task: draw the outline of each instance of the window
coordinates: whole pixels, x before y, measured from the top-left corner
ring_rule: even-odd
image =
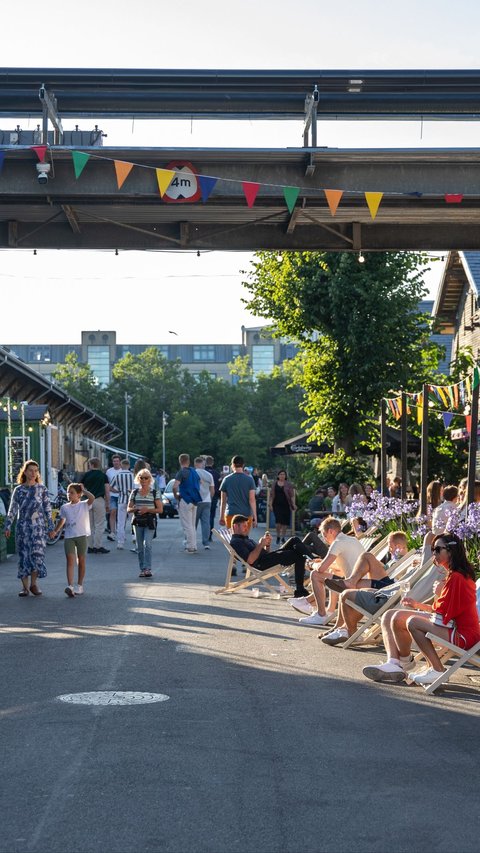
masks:
[[[193,357],[194,361],[215,361],[215,347],[212,345],[194,345],[193,348]]]
[[[232,348],[232,358],[235,358],[239,356],[240,354],[241,347],[238,345],[233,345]]]
[[[168,345],[158,345],[157,348],[158,352],[165,358],[168,359],[169,355],[169,349]]]
[[[30,346],[29,349],[28,361],[36,363],[49,362],[51,361],[51,346]]]
[[[104,386],[108,384],[110,380],[110,360],[109,345],[88,345],[88,362],[100,386]]]
[[[269,374],[273,371],[274,365],[274,345],[253,345],[252,350],[252,369],[255,377],[260,373]]]
[[[206,373],[204,372],[207,372],[207,374],[211,379],[215,379],[217,378],[217,374],[213,372],[212,372],[202,371],[201,373],[199,372],[193,372],[192,375],[195,380],[199,381],[200,377]]]

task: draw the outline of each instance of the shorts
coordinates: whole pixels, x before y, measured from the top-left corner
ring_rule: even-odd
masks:
[[[390,585],[394,582],[393,579],[387,576],[381,579],[371,581],[371,588],[378,590]]]
[[[233,513],[235,514],[227,515],[225,517],[226,527],[231,530],[231,525],[234,515],[239,514],[237,513]],[[253,519],[254,518],[249,516],[248,519],[248,531],[250,531],[252,527]]]
[[[64,549],[66,555],[71,555],[84,556],[87,552],[87,536],[77,536],[77,537],[64,538]]]
[[[374,590],[365,589],[361,589],[357,591],[353,601],[373,616],[385,603],[388,599],[388,596],[376,593]]]
[[[111,493],[110,494],[110,509],[117,509],[119,495],[115,495]]]

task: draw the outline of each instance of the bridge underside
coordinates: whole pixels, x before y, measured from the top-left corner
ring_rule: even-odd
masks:
[[[5,159],[0,181],[0,248],[37,249],[215,250],[318,249],[349,251],[455,249],[480,249],[480,149],[431,150],[249,149],[206,149],[112,148],[92,149],[92,157],[76,180],[70,148],[52,148],[52,174],[46,186],[37,183],[36,156],[29,148],[5,149]],[[160,198],[155,168],[165,168],[170,161],[189,161],[199,173],[219,179],[207,202],[167,203]],[[137,164],[118,190],[113,160]],[[384,193],[376,218],[372,218],[363,193],[378,192]],[[248,207],[242,186],[244,181],[261,183],[254,206]],[[334,217],[328,206],[324,189],[345,191]],[[295,209],[289,213],[282,187],[299,187]],[[445,194],[461,194],[461,203],[446,203]]]

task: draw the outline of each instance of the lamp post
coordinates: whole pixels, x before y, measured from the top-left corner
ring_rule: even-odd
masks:
[[[166,470],[166,453],[165,432],[165,428],[168,423],[168,415],[164,410],[162,413],[162,466],[164,473]]]
[[[126,391],[124,395],[125,409],[125,452],[128,457],[129,450],[129,445],[128,424],[128,407],[132,398]]]

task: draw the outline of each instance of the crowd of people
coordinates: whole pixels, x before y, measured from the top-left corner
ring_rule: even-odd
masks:
[[[364,549],[357,527],[348,535],[342,528],[344,513],[355,497],[366,504],[372,499],[373,485],[341,484],[318,489],[309,504],[312,517],[321,516],[305,536],[286,536],[296,507],[296,492],[284,469],[278,472],[270,488],[270,508],[275,517],[276,549],[269,530],[256,541],[250,533],[257,525],[257,498],[261,478],[252,476],[242,456],[233,456],[229,472],[221,475],[210,456],[198,456],[192,461],[187,453],[181,454],[173,486],[187,554],[196,553],[198,528],[204,550],[209,550],[217,505],[220,501],[219,524],[231,530],[231,545],[244,563],[262,571],[277,565],[294,568],[295,591],[287,603],[301,614],[300,624],[307,627],[332,627],[318,636],[326,646],[341,645],[356,632],[362,611],[375,615],[399,586],[389,572],[408,552],[407,536],[401,529],[388,534],[388,550],[382,560]],[[43,594],[37,582],[46,576],[45,551],[48,537],[55,538],[63,529],[67,583],[65,594],[71,598],[83,594],[87,554],[104,555],[111,552],[102,544],[107,521],[108,538],[122,551],[130,519],[141,578],[152,578],[152,541],[156,534],[157,517],[163,513],[162,484],[146,460],[138,460],[132,472],[129,460],[114,454],[109,468],[102,470],[100,459],[92,457],[81,479],[67,484],[67,498],[54,524],[48,493],[41,481],[39,467],[35,460],[27,460],[20,470],[5,521],[5,534],[8,539],[14,521],[21,597]],[[427,496],[431,507],[430,528],[424,540],[423,562],[430,553],[434,570],[427,577],[427,593],[417,598],[406,590],[400,605],[385,610],[381,623],[387,662],[363,668],[366,678],[385,683],[399,683],[407,678],[425,686],[433,682],[444,667],[427,633],[468,649],[480,640],[475,573],[460,538],[447,530],[450,513],[466,505],[466,479],[456,486],[434,481],[428,485]],[[412,644],[422,651],[429,665],[420,672],[413,672]],[[401,485],[396,477],[390,484],[389,495],[395,498]],[[480,499],[480,484],[476,484],[476,499]]]

